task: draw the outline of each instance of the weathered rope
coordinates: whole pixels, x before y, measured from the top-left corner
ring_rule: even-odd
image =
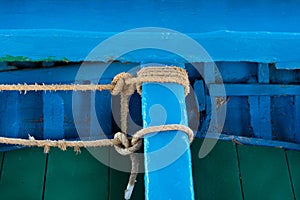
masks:
[[[132,163],[132,167],[128,185],[125,191],[125,199],[130,199],[130,197],[134,187],[138,173],[139,163],[137,155],[133,153],[141,147],[142,143],[141,138],[147,134],[156,132],[169,131],[180,131],[185,132],[188,136],[191,143],[193,139],[193,131],[187,126],[176,124],[156,126],[145,128],[132,135],[132,139],[127,137],[127,120],[129,109],[128,104],[129,98],[136,90],[141,95],[142,83],[148,82],[165,83],[174,83],[181,84],[184,88],[185,95],[189,94],[189,81],[187,73],[184,69],[173,66],[163,67],[155,66],[144,68],[137,72],[137,78],[128,73],[121,73],[115,76],[111,84],[101,85],[92,85],[94,84],[84,85],[77,84],[69,85],[56,85],[34,84],[30,85],[24,84],[10,85],[0,84],[0,91],[17,91],[26,93],[28,91],[87,91],[91,90],[95,91],[110,90],[112,95],[121,95],[121,132],[116,133],[113,139],[108,139],[89,141],[77,141],[55,140],[36,140],[31,136],[27,139],[12,138],[0,137],[0,143],[17,145],[30,146],[44,147],[44,152],[48,153],[51,147],[57,147],[64,151],[69,147],[73,147],[75,152],[80,152],[80,147],[95,147],[114,146],[117,152],[122,155],[129,155]]]
[[[175,124],[169,124],[171,125],[154,126],[142,129],[135,133],[132,138],[129,138],[121,132],[116,133],[113,139],[106,139],[79,141],[57,140],[37,140],[30,135],[28,139],[16,138],[0,137],[0,143],[4,144],[25,146],[32,147],[43,147],[45,153],[49,153],[50,147],[56,147],[64,151],[68,148],[74,148],[74,152],[79,152],[80,148],[96,147],[115,146],[118,153],[122,155],[128,155],[133,153],[137,151],[141,145],[141,138],[148,134],[158,132],[169,131],[173,130],[174,131],[181,131],[186,133],[189,137],[190,141],[192,141],[193,135],[193,131],[189,128],[187,126]]]
[[[0,91],[16,91],[23,92],[24,90],[25,94],[28,91],[90,91],[90,90],[95,91],[110,90],[114,87],[110,84],[104,84],[98,85],[100,84],[92,84],[86,85],[88,84],[53,84],[49,85],[43,84],[36,84],[38,83],[32,84],[28,84],[24,83],[26,84],[0,84]]]

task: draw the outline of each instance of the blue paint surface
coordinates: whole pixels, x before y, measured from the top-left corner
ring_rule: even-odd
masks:
[[[20,122],[20,97],[18,92],[2,92],[4,93],[0,93],[0,102],[1,100],[0,107],[0,123],[1,131],[0,135],[6,137],[17,137],[19,136]]]
[[[152,0],[148,1],[144,1],[134,0],[130,2],[121,0],[107,1],[87,0],[89,1],[71,0],[62,1],[56,0],[14,1],[10,1],[0,0],[0,19],[3,19],[0,28],[3,29],[62,29],[86,31],[94,31],[101,32],[106,31],[117,32],[138,27],[151,26],[161,26],[188,33],[197,32],[209,32],[221,29],[243,31],[259,31],[282,32],[300,32],[299,21],[299,1],[294,0],[288,1],[280,1],[266,0],[262,2],[258,0],[247,1],[223,0],[217,2],[211,1],[180,0],[178,1],[156,1]]]
[[[294,97],[294,114],[295,118],[294,125],[295,129],[294,131],[296,143],[300,144],[300,133],[299,135],[300,129],[300,98],[298,95]]]
[[[230,98],[227,104],[227,117],[223,132],[229,135],[246,136],[251,137],[280,140],[299,143],[299,100],[300,88],[298,84],[300,81],[300,70],[291,70],[277,69],[272,65],[269,66],[269,73],[264,73],[269,76],[270,84],[258,69],[262,64],[253,63],[227,62],[216,63],[225,82],[225,87],[227,94]],[[28,138],[28,134],[40,139],[44,138],[47,133],[52,134],[51,127],[52,122],[51,117],[45,115],[46,109],[51,108],[51,104],[44,108],[43,92],[28,92],[27,94],[15,92],[1,92],[1,119],[2,135],[8,136]],[[73,83],[77,72],[79,68],[80,64],[70,64],[59,67],[50,67],[39,69],[28,69],[8,71],[2,71],[0,74],[1,83],[61,83]],[[114,119],[111,112],[111,96],[108,91],[85,94],[89,99],[90,105],[95,103],[96,113],[91,113],[89,105],[86,113],[85,122],[83,119],[82,128],[87,131],[87,136],[97,137],[100,133],[104,133],[108,137],[112,137],[111,127]],[[218,95],[218,84],[213,83],[209,85],[202,84],[203,81],[199,73],[187,67],[192,81],[195,83],[194,87],[198,101],[198,106],[194,107],[190,105],[188,107],[188,115],[193,118],[200,116],[199,137],[205,134],[210,122],[210,98],[208,94],[209,87],[211,95]],[[73,139],[78,137],[72,113],[72,93],[60,91],[52,94],[60,96],[64,105],[63,108],[64,115],[58,118],[63,119],[63,132],[65,139]],[[133,69],[137,65],[134,63],[127,64],[117,63],[113,63],[105,72],[100,80],[101,83],[109,83],[117,73]],[[133,123],[141,125],[139,96],[136,95],[131,101],[131,114],[133,118]],[[103,67],[103,63],[90,63],[91,73],[86,74],[86,80],[91,81],[98,79],[94,74],[92,70]],[[198,126],[192,119],[190,126],[196,130]],[[3,66],[17,68],[9,63],[4,63]],[[98,122],[100,123],[102,130],[95,128]],[[200,70],[205,66],[201,63],[197,65]],[[133,133],[137,128],[135,124],[132,129]],[[210,79],[218,81],[218,76]],[[88,124],[86,119],[93,119]],[[97,119],[89,117],[97,115]],[[79,104],[78,109],[84,109]],[[120,101],[115,101],[118,105]],[[118,131],[114,127],[113,130]]]
[[[265,96],[274,96],[293,95],[299,95],[300,93],[300,86],[298,85],[273,84],[224,84],[225,89],[228,96],[258,96],[256,95]],[[210,94],[213,96],[217,96],[221,94],[222,92],[222,88],[223,86],[219,84],[211,84],[209,90],[210,88]]]
[[[300,63],[298,57],[294,52],[299,52],[300,48],[299,1],[294,0],[286,2],[269,0],[262,2],[258,0],[248,1],[222,0],[217,2],[188,0],[189,1],[140,1],[136,0],[129,2],[120,0],[112,1],[103,1],[89,0],[83,2],[79,0],[71,1],[46,0],[26,1],[8,1],[0,0],[0,18],[2,22],[0,26],[0,57],[11,56],[23,56],[29,60],[51,59],[56,60],[66,59],[70,61],[82,61],[95,46],[112,35],[127,30],[142,27],[162,27],[172,29],[189,35],[203,46],[215,61],[249,61],[269,63],[277,62],[279,68],[285,68],[298,69]],[[123,61],[139,62],[151,59],[151,53],[140,52],[116,58],[113,54],[103,55],[93,60],[104,61],[111,59]],[[177,61],[184,61],[178,57],[167,54],[162,54],[157,56],[162,62]],[[172,33],[168,38],[162,37],[160,41],[173,40],[180,43]],[[194,62],[206,61],[196,55],[189,55]],[[149,34],[141,33],[138,37],[147,38]],[[168,36],[168,32],[159,34]],[[129,35],[128,40],[136,36]]]
[[[191,159],[188,136],[185,133],[177,131],[167,131],[169,132],[156,133],[145,136],[144,142],[145,162],[145,181],[146,199],[150,200],[153,199],[194,199],[193,184],[191,166]],[[188,125],[184,93],[182,85],[170,84],[155,84],[147,83],[143,84],[142,103],[143,125],[145,127],[167,124],[177,124]]]
[[[248,98],[250,109],[251,120],[251,124],[254,134],[255,137],[260,138],[269,139],[267,140],[272,140],[273,136],[272,135],[271,114],[271,101],[269,96],[249,96]],[[270,73],[268,64],[264,64],[260,63],[257,70],[258,83],[269,83],[269,77]]]
[[[298,56],[292,52],[300,52],[300,33],[250,32],[240,32],[236,31],[220,30],[220,31],[200,33],[188,33],[188,35],[200,44],[207,51],[214,61],[243,61],[273,63],[271,62],[281,63],[285,66],[290,66],[290,64],[298,60]],[[46,59],[59,60],[66,59],[70,61],[83,61],[90,52],[101,42],[118,33],[102,32],[93,32],[62,30],[52,30],[28,29],[24,30],[10,29],[0,30],[0,45],[3,50],[0,54],[0,58],[8,55],[13,56],[21,56],[28,57],[28,60],[40,60]],[[127,54],[120,57],[115,55],[114,48],[107,50],[107,54],[92,58],[88,61],[102,61],[106,62],[113,59],[125,62],[139,62],[152,59],[162,62],[187,62],[177,55],[164,52],[158,53],[150,50],[146,51],[138,51]],[[181,40],[175,35],[165,32],[156,34],[165,35],[170,34],[169,38],[161,37],[159,42],[163,43],[172,41],[182,45],[185,43],[180,44]],[[193,62],[206,62],[211,61],[198,55],[199,51],[191,54],[187,58]],[[128,34],[127,39],[129,41],[137,37],[147,39],[150,33],[141,32],[140,34]],[[223,48],[216,48],[216,44],[221,47]],[[43,51],[37,51],[37,49],[43,49]]]
[[[126,30],[141,27],[164,27],[185,33],[204,47],[216,63],[225,84],[226,91],[229,98],[227,115],[221,139],[234,139],[246,144],[280,146],[285,148],[300,149],[296,143],[300,143],[300,69],[300,61],[298,53],[300,49],[300,2],[295,0],[287,1],[260,0],[248,1],[222,0],[217,2],[200,0],[176,1],[142,1],[136,0],[129,2],[118,0],[114,1],[78,0],[70,1],[46,0],[24,1],[8,1],[0,0],[0,59],[12,56],[21,56],[24,61],[51,60],[83,61],[96,45],[113,35]],[[63,137],[73,139],[78,137],[72,110],[72,92],[58,92],[54,94],[48,94],[30,92],[25,95],[17,92],[1,92],[0,97],[0,124],[2,136],[19,137],[28,138],[29,134],[38,139],[47,138],[59,139]],[[112,137],[112,129],[117,130],[111,111],[111,95],[106,91],[81,93],[79,97],[85,104],[75,105],[80,116],[79,129],[86,133],[85,137]],[[198,101],[198,110],[187,110],[190,116],[200,116],[199,136],[205,135],[211,120],[211,100],[209,94],[214,98],[221,93],[220,79],[215,73],[211,63],[198,63],[211,61],[191,52],[188,57],[190,61],[197,62],[199,69],[204,72],[206,85],[197,70],[191,69],[189,76],[194,84]],[[43,64],[44,69],[18,70],[14,62],[10,63],[0,63],[0,83],[74,83],[79,64],[71,64],[55,68],[51,66],[51,62]],[[160,52],[150,49],[132,52],[118,57],[113,54],[115,46],[106,53],[88,61],[104,61],[117,60],[123,63],[114,63],[102,76],[100,83],[109,83],[118,72],[131,70],[137,63],[153,60],[165,63],[170,62],[187,62],[180,57],[167,52]],[[159,32],[159,43],[174,42],[181,47],[185,45],[174,33]],[[131,115],[138,126],[141,122],[139,97],[134,97],[131,101]],[[163,146],[172,139],[172,134],[166,135],[163,144],[160,139],[150,138],[158,146],[148,146],[150,151]],[[173,114],[165,122],[186,124],[186,116]],[[146,126],[158,123],[163,119],[164,115],[155,115],[155,120],[150,123],[149,113],[145,112]],[[181,105],[174,106],[172,102],[166,101],[166,111],[176,112],[181,109]],[[135,37],[144,38],[149,37],[149,33],[142,32],[127,36],[128,41]],[[82,82],[92,82],[98,79],[91,71]],[[175,164],[169,168],[184,176],[188,176],[188,171],[178,171]],[[89,68],[96,69],[103,67],[102,63],[90,63]],[[36,64],[23,62],[23,68],[32,68]],[[168,177],[164,180],[175,183],[181,180]],[[166,193],[169,188],[151,188],[151,192],[157,189]],[[148,103],[144,110],[153,103],[150,98],[143,101]],[[189,158],[188,151],[178,162]],[[159,174],[148,174],[159,179]],[[1,150],[12,148],[5,146]],[[91,108],[95,103],[95,111]],[[130,131],[135,132],[135,126]],[[179,136],[186,137],[181,132]],[[96,124],[100,123],[101,130]]]
[[[51,93],[47,92],[49,93],[43,93],[43,126],[44,124],[43,131],[43,138],[46,139],[63,139],[65,138],[64,131],[64,103],[62,98],[59,94],[55,93]]]

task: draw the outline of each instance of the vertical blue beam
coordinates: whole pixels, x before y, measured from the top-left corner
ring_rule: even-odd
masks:
[[[54,93],[46,92],[48,93],[43,93],[43,107],[44,123],[43,128],[44,126],[44,131],[43,135],[44,139],[63,139],[64,137],[64,103],[62,98],[58,93]]]
[[[215,83],[215,64],[211,62],[206,62],[208,63],[204,63],[204,80],[207,85],[213,83]]]
[[[269,67],[267,63],[259,63],[258,66],[258,82],[261,83],[269,83]]]
[[[16,92],[13,91],[9,92],[1,92],[0,95],[0,101],[1,99],[0,108],[0,124],[1,130],[0,135],[6,137],[18,137],[19,133],[20,123],[20,96],[19,92]]]
[[[205,110],[206,100],[204,86],[204,84],[202,80],[196,80],[194,84],[194,91],[196,95],[197,100],[199,109],[199,111],[203,111]]]
[[[90,91],[77,91],[73,92],[73,99],[77,99],[72,104],[72,108],[74,120],[75,125],[76,123],[76,128],[79,135],[79,137],[84,138],[90,137],[91,128],[91,108],[93,101],[91,100],[92,96],[94,99],[94,92]],[[78,84],[90,84],[90,82],[88,81],[81,81],[83,82],[78,82]]]
[[[205,134],[213,134],[218,132],[218,123],[217,106],[216,102],[217,96],[215,95],[210,94],[210,96],[207,96],[206,99],[207,108],[207,113],[209,116],[209,117],[206,123],[207,129],[204,130],[208,132]],[[206,62],[208,63],[204,63],[204,80],[209,89],[209,85],[211,84],[214,84],[216,81],[216,76],[215,63],[211,62]],[[209,123],[213,123],[212,124],[211,128],[207,128],[209,127]]]
[[[169,199],[192,200],[194,199],[192,172],[191,163],[191,155],[189,145],[189,139],[185,133],[178,131],[170,131],[156,134],[155,133],[145,136],[144,143],[145,171],[145,196],[147,200],[162,200]],[[177,124],[188,125],[184,92],[183,86],[171,83],[162,84],[152,83],[144,83],[142,93],[142,106],[143,124],[144,128],[151,126],[170,124]]]
[[[295,110],[294,108],[295,112],[294,110],[295,118],[295,123],[294,121],[295,127],[295,138],[297,143],[300,143],[300,96],[295,96],[294,98],[294,102]]]
[[[249,96],[250,111],[251,119],[251,124],[254,132],[254,136],[258,138],[268,139],[271,140],[272,138],[271,115],[271,111],[270,107],[271,103],[270,98],[269,96]],[[261,83],[269,83],[269,67],[267,63],[259,63],[258,66],[258,82]]]

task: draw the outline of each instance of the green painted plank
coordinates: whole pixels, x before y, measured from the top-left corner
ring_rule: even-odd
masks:
[[[32,148],[23,149],[14,151],[6,152],[4,156],[3,166],[1,174],[0,187],[1,200],[19,200],[24,199],[37,200],[41,200],[42,198],[46,160],[46,154],[44,154],[42,149]]]
[[[210,153],[205,157],[201,159],[198,156],[199,151],[203,140],[201,139],[195,139],[191,147],[192,151],[193,168],[194,186],[196,199],[207,200],[228,200],[226,199],[235,200],[242,200],[242,195],[239,176],[239,172],[237,156],[235,144],[231,142],[219,141]]]
[[[110,200],[117,200],[124,199],[124,190],[126,189],[128,182],[130,174],[131,173],[125,172],[124,173],[124,169],[128,171],[130,171],[131,167],[131,163],[129,157],[130,156],[125,156],[119,155],[116,151],[112,149],[110,153],[110,161],[112,167],[114,167],[110,169]],[[133,191],[131,200],[138,200],[145,199],[144,194],[145,189],[144,186],[144,173],[142,173],[138,175],[137,181],[135,187]],[[141,172],[142,171],[144,167],[143,162],[144,164],[144,160],[140,160],[140,164],[139,168]]]
[[[300,199],[300,151],[286,151],[286,153],[288,160],[290,171],[292,181],[295,194],[296,199]]]
[[[0,174],[1,175],[2,168],[2,164],[4,153],[5,152],[0,152]],[[1,180],[1,176],[0,176],[0,180]]]
[[[240,166],[244,196],[244,200],[253,200],[257,199],[272,200],[285,200],[294,199],[291,182],[290,183],[289,173],[284,150],[277,148],[261,147],[238,145],[238,152],[239,156]]]
[[[45,190],[44,199],[47,200],[66,200],[70,199],[75,200],[80,200],[84,199],[93,200],[108,200],[108,167],[100,162],[89,153],[86,149],[82,149],[80,154],[76,155],[72,149],[68,149],[67,151],[62,151],[58,149],[51,149],[49,155],[47,169]],[[108,148],[99,148],[93,150],[93,152],[97,151],[97,154],[103,156],[108,159]]]

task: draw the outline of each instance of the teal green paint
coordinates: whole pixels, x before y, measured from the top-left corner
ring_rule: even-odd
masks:
[[[45,190],[45,200],[66,200],[70,199],[77,200],[87,199],[92,200],[118,200],[122,199],[128,179],[129,173],[121,172],[114,169],[109,169],[94,158],[83,148],[81,154],[77,155],[70,149],[63,151],[53,148],[49,153]],[[296,199],[300,198],[300,174],[299,170],[300,164],[300,151],[286,151],[287,161],[283,149],[238,145],[239,156],[241,173],[241,177],[245,200],[266,199],[274,200],[279,199],[294,199],[287,164],[288,162]],[[242,200],[242,194],[239,182],[239,174],[235,144],[229,141],[219,141],[213,150],[203,159],[198,159],[198,153],[202,143],[203,139],[195,139],[191,147],[192,153],[194,185],[196,200],[220,200],[224,199],[237,200]],[[46,158],[42,149],[34,148],[26,148],[10,152],[0,153],[0,164],[5,153],[0,185],[0,200],[42,199]],[[134,190],[132,200],[139,200],[144,199],[143,174],[140,174],[137,180],[137,184]],[[130,170],[130,163],[128,157],[121,157],[119,158]],[[99,153],[107,154],[107,149],[100,149]]]
[[[37,200],[41,200],[42,198],[44,180],[44,176],[46,161],[46,154],[44,154],[42,149],[32,148],[28,148],[24,149],[14,151],[5,152],[2,171],[1,173],[0,190],[0,200],[17,200],[24,199]]]
[[[292,200],[294,199],[291,182],[290,181],[289,173],[284,150],[277,148],[261,147],[238,145],[238,152],[240,164],[241,173],[243,189],[245,199],[254,200],[254,199],[275,200]]]
[[[205,157],[201,159],[198,156],[199,150],[201,146],[203,139],[195,139],[191,147],[192,152],[193,170],[194,185],[195,195],[197,200],[242,200],[242,196],[239,175],[238,163],[235,145],[233,142],[219,141],[210,153]]]
[[[286,151],[286,153],[288,161],[290,172],[291,178],[293,185],[295,196],[296,199],[300,199],[300,151]]]
[[[0,62],[12,62],[16,61],[27,62],[33,61],[29,58],[24,56],[12,56],[8,55],[4,57],[0,57]]]
[[[49,56],[44,58],[38,59],[34,59],[24,56],[15,56],[7,55],[3,57],[0,57],[0,62],[38,62],[43,61],[47,62],[54,61],[71,62],[70,61],[68,58],[64,57],[58,58],[59,57]]]
[[[103,164],[92,156],[86,149],[81,149],[81,153],[77,155],[71,148],[66,151],[62,151],[58,149],[51,149],[48,160],[48,165],[47,169],[45,190],[44,199],[47,200],[65,200],[63,199],[81,200],[85,199],[92,200],[108,200],[108,167]],[[102,149],[97,149],[97,153],[104,155],[107,155],[108,160],[108,148],[100,148]]]

